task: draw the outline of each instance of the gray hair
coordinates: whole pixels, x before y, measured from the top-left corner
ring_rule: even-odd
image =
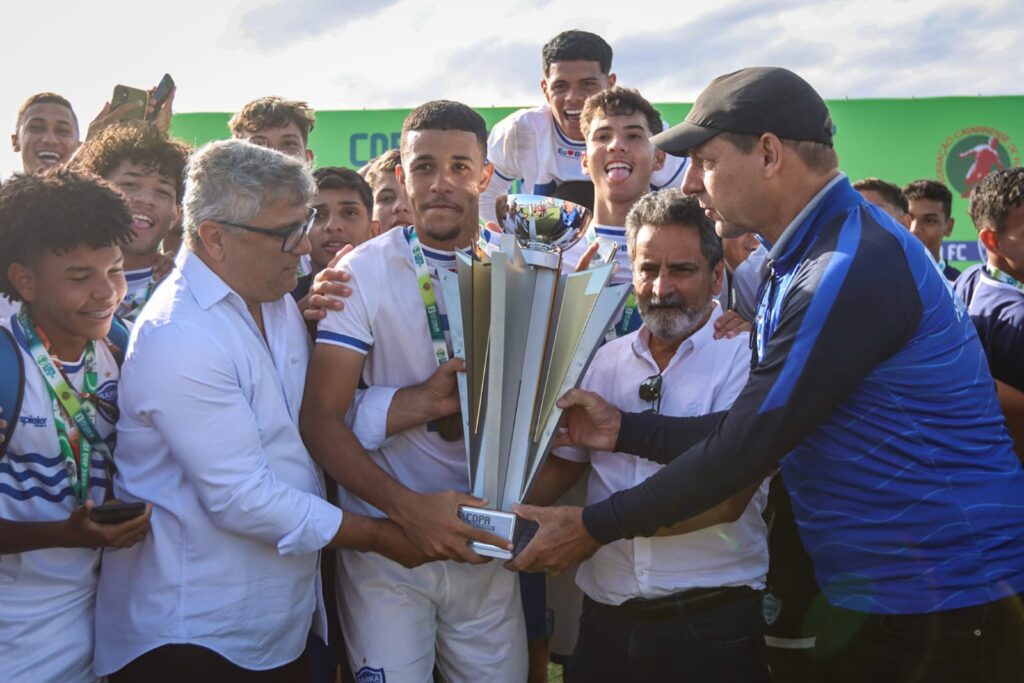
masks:
[[[676,189],[665,189],[644,195],[632,207],[626,218],[626,237],[628,253],[631,261],[635,256],[637,236],[642,227],[661,228],[668,226],[693,227],[699,232],[702,255],[707,259],[710,268],[714,269],[723,258],[723,250],[721,240],[715,231],[714,224],[707,216],[696,198],[685,195]]]
[[[209,143],[193,154],[187,167],[183,200],[184,219],[183,224],[184,236],[190,249],[197,244],[199,226],[206,220],[246,223],[259,214],[265,206],[286,200],[297,204],[309,204],[316,192],[315,180],[306,165],[277,151],[239,140],[224,140]]]

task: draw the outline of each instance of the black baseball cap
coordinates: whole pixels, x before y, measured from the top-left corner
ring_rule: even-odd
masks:
[[[835,129],[825,103],[811,85],[790,70],[776,67],[752,67],[718,77],[700,93],[684,122],[652,137],[653,144],[671,155],[682,156],[722,132],[758,135],[770,132],[782,139],[819,142],[831,146]]]

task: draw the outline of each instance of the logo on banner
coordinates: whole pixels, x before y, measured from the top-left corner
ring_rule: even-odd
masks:
[[[972,126],[961,130],[947,138],[940,148],[936,161],[936,175],[939,180],[951,186],[964,198],[968,197],[975,186],[993,170],[1001,170],[1021,165],[1021,161],[1018,149],[1005,133],[995,128],[984,126]]]

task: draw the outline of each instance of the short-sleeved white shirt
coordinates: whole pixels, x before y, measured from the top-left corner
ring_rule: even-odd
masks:
[[[418,385],[426,381],[437,369],[425,310],[404,229],[395,229],[359,246],[341,262],[340,267],[351,273],[353,294],[342,311],[330,311],[319,325],[316,343],[342,346],[366,355],[362,376],[365,385],[401,388]],[[373,461],[399,482],[415,491],[429,493],[451,490],[469,491],[467,460],[463,441],[446,442],[429,423],[394,434],[369,454]],[[436,267],[454,267],[455,255],[423,248],[444,324],[445,305],[436,275]],[[344,509],[379,517],[384,515],[368,503],[339,487],[339,499]]]
[[[44,681],[93,681],[94,608],[101,551],[87,548],[51,548],[0,555],[0,678],[9,683]],[[0,460],[0,518],[10,521],[37,522],[66,520],[77,505],[61,454],[53,418],[53,405],[44,379],[28,351],[27,344],[16,321],[10,315],[0,320],[0,326],[10,330],[22,351],[25,371],[24,393],[18,421],[6,454]],[[99,395],[116,404],[119,367],[105,343],[95,343]],[[108,479],[103,457],[93,451],[89,495],[96,504],[102,503]],[[97,410],[96,427],[112,446],[115,415]],[[81,390],[84,379],[84,362],[62,364],[73,386]]]
[[[577,584],[592,600],[615,606],[632,598],[652,599],[698,587],[748,586],[763,589],[768,567],[767,532],[761,515],[767,497],[767,480],[759,488],[739,520],[681,535],[616,541],[599,549],[595,555],[581,564],[577,574]],[[676,416],[695,416],[728,409],[747,381],[750,359],[747,334],[731,339],[713,340],[713,322],[721,313],[717,305],[708,322],[682,343],[663,373],[661,414]],[[649,331],[643,326],[639,331],[617,339],[600,348],[581,385],[585,389],[599,394],[624,411],[641,412],[653,407],[639,398],[639,386],[647,378],[660,372],[648,349]],[[587,495],[588,505],[647,480],[663,466],[639,457],[620,453],[565,448],[554,451],[562,458],[592,464]]]
[[[490,132],[488,143],[488,160],[495,166],[495,173],[488,187],[480,197],[481,215],[485,221],[495,221],[495,198],[506,193],[514,180],[522,179],[522,193],[550,196],[559,183],[571,181],[590,181],[589,177],[583,172],[581,161],[586,148],[585,141],[571,139],[559,128],[548,104],[537,107],[519,110],[496,124]],[[668,156],[664,166],[653,174],[651,181],[652,190],[680,185],[688,158]]]

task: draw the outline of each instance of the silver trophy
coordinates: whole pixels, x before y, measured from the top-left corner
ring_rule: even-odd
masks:
[[[488,500],[493,509],[461,506],[459,514],[465,522],[513,541],[517,549],[513,552],[488,544],[470,542],[475,553],[506,559],[525,546],[536,527],[511,513],[511,506],[524,500],[544,461],[561,416],[555,399],[579,384],[588,365],[628,294],[629,285],[609,285],[614,266],[610,263],[576,273],[574,263],[564,264],[560,255],[580,238],[590,222],[590,211],[579,205],[552,198],[529,195],[500,196],[495,204],[502,234],[486,249],[458,256],[456,272],[444,272],[439,275],[447,312],[454,356],[465,359],[467,370],[458,377],[464,435],[472,494]]]

